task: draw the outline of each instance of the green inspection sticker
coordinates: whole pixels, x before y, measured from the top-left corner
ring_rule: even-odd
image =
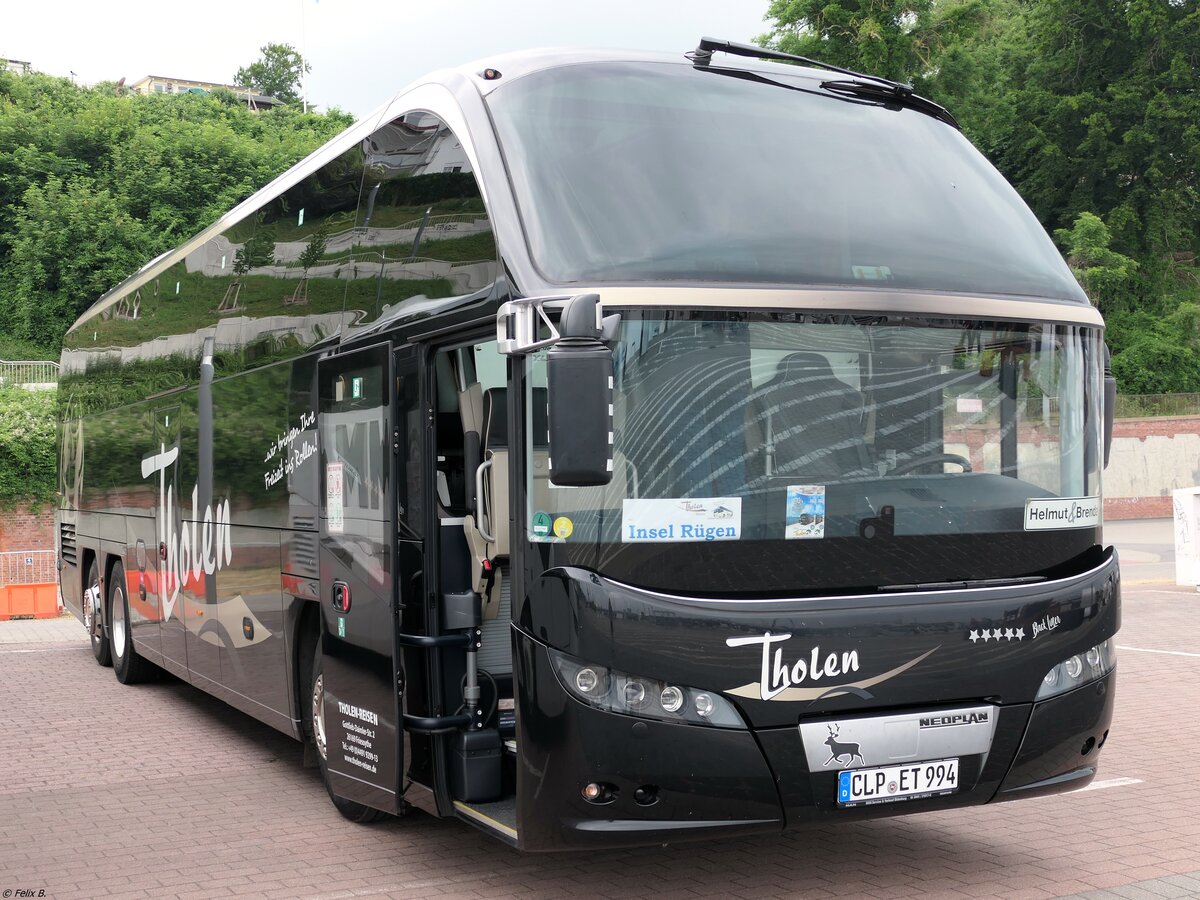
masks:
[[[344,617],[338,617],[338,636],[344,638],[346,633],[345,622]]]
[[[549,536],[551,530],[552,522],[551,516],[545,512],[539,511],[534,514],[532,521],[532,532],[534,536],[541,537]]]

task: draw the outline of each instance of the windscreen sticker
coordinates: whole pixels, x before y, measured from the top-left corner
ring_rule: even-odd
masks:
[[[573,523],[571,519],[565,516],[560,516],[553,521],[553,529],[555,536],[564,540],[570,537],[573,532]]]
[[[343,463],[328,463],[326,474],[326,494],[327,528],[329,533],[344,533],[343,487]]]
[[[543,511],[536,511],[532,517],[531,528],[533,535],[540,538],[546,538],[550,536],[552,521],[551,516],[547,513]]]
[[[825,509],[825,485],[793,485],[787,487],[787,500],[785,524],[785,539],[818,539],[824,537]]]
[[[741,497],[721,497],[719,498],[624,499],[622,514],[622,541],[631,543],[739,540],[741,530]]]
[[[1097,527],[1100,521],[1100,500],[1096,497],[1083,497],[1079,498],[1034,498],[1026,500],[1024,518],[1024,530],[1050,530]]]

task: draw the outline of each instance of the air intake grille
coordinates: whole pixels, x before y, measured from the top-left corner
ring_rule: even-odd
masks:
[[[64,563],[73,566],[77,565],[76,529],[74,524],[60,523],[60,554]]]

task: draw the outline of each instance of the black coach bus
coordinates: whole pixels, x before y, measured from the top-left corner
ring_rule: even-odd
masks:
[[[333,803],[358,822],[415,808],[463,819],[525,850],[603,847],[771,831],[793,825],[986,803],[1080,788],[1093,779],[1112,716],[1120,586],[1116,553],[1103,543],[1101,476],[1112,428],[1103,323],[1032,213],[940,108],[899,84],[707,38],[686,56],[557,51],[506,56],[424,78],[188,241],[108,292],[73,326],[62,353],[61,576],[62,595],[90,632],[95,658],[128,684],[165,670],[315,748]]]

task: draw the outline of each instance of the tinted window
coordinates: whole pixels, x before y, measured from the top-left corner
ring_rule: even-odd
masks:
[[[354,220],[362,174],[362,151],[355,146],[284,192],[228,233],[230,241],[227,283],[218,308],[221,318],[217,339],[220,369],[229,372],[291,357],[340,332],[346,285],[345,276],[354,239]]]
[[[468,295],[488,289],[496,278],[496,252],[491,226],[469,159],[458,137],[438,117],[426,112],[410,112],[377,129],[363,144],[365,165],[353,256],[353,274],[345,307],[353,325],[366,325],[393,314],[403,302],[409,310],[423,300]]]
[[[1028,295],[1086,301],[1047,235],[1017,194],[957,130],[923,114],[834,97],[806,78],[771,72],[800,91],[697,70],[686,65],[608,63],[557,68],[520,78],[488,96],[536,265],[555,282],[618,282],[662,280],[824,284]]]
[[[169,388],[198,384],[201,351],[206,339],[213,338],[217,376],[232,374],[293,357],[337,334],[341,327],[347,263],[353,239],[355,210],[362,173],[361,148],[354,147],[247,217],[225,229],[148,282],[85,321],[64,339],[63,396],[82,414],[124,405]]]

